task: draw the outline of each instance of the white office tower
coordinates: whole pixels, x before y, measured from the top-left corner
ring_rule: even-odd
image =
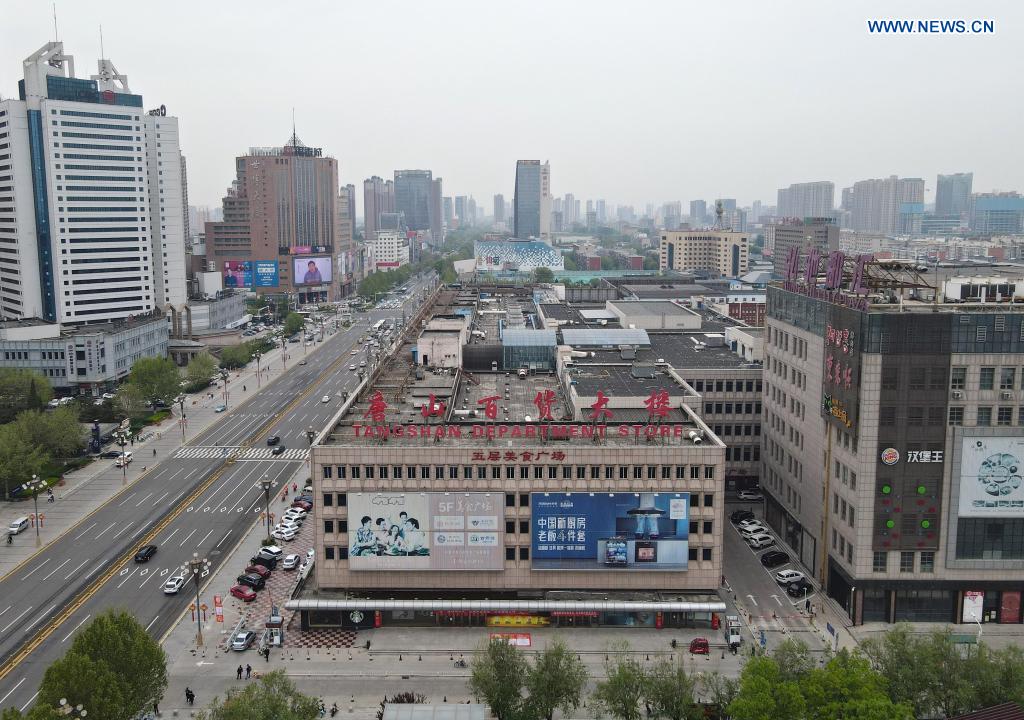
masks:
[[[185,300],[185,279],[181,161],[176,119],[165,117],[163,109],[145,113],[141,96],[131,93],[126,76],[119,73],[109,60],[99,60],[99,72],[88,80],[75,77],[73,57],[65,54],[62,42],[49,43],[24,61],[24,80],[19,83],[19,99],[0,102],[0,126],[7,119],[10,138],[10,158],[0,160],[0,178],[11,177],[11,191],[0,181],[0,208],[13,207],[14,212],[0,212],[0,295],[4,320],[36,316],[51,322],[74,325],[149,314],[169,303],[180,304]]]

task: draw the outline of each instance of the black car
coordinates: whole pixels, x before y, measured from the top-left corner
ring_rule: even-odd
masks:
[[[120,456],[121,453],[120,450],[108,450],[100,453],[99,457],[103,459],[115,459]]]
[[[805,579],[789,584],[786,588],[786,593],[791,597],[800,598],[813,593],[813,586]]]
[[[280,441],[280,437],[276,435],[272,435],[267,438],[266,443],[268,446],[272,446],[277,445]]]
[[[255,556],[250,559],[250,564],[256,565],[260,565],[269,569],[270,570],[276,569],[277,563],[277,559],[271,559]]]
[[[144,563],[149,561],[157,552],[157,545],[147,545],[138,550],[134,558],[136,563]]]
[[[731,513],[730,517],[731,521],[735,524],[746,520],[755,518],[755,514],[748,510],[738,510]]]
[[[761,556],[760,561],[763,566],[769,568],[773,568],[786,563],[789,562],[789,558],[786,553],[779,551],[769,551]]]
[[[282,445],[278,444],[273,447],[272,451],[272,455],[279,455],[283,453],[286,448]]]
[[[265,580],[257,574],[244,574],[237,577],[237,583],[241,585],[246,585],[255,590],[262,590],[265,586]]]

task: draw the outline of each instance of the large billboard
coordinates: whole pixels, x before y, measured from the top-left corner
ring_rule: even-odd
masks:
[[[504,566],[503,529],[504,493],[367,493],[348,493],[349,531],[349,567],[353,570],[502,570]]]
[[[295,285],[319,285],[332,283],[332,265],[330,257],[311,257],[293,258],[293,276]]]
[[[531,494],[532,516],[532,570],[590,570],[613,569],[644,570],[686,570],[688,563],[689,493],[535,493]]]
[[[1024,467],[1024,437],[991,437],[974,435],[962,438],[959,492],[959,517],[1024,516],[1024,489],[1022,481],[1022,471]]]
[[[231,261],[227,260],[223,262],[223,280],[225,288],[248,288],[252,286],[253,279],[252,272],[252,265],[251,261]]]
[[[279,273],[277,261],[255,261],[253,264],[253,276],[255,287],[278,287],[279,283]]]

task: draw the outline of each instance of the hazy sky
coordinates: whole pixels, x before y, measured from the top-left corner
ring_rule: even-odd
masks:
[[[931,202],[938,172],[975,171],[975,191],[1023,189],[1021,119],[1024,115],[1024,4],[1020,0],[887,2],[676,0],[670,2],[394,0],[142,2],[57,0],[59,33],[80,77],[94,73],[100,52],[99,25],[103,25],[106,53],[150,108],[164,104],[180,121],[192,203],[216,205],[233,176],[233,157],[253,145],[281,145],[291,133],[291,109],[295,106],[300,139],[340,159],[340,182],[356,184],[362,213],[361,180],[375,174],[390,178],[395,168],[428,168],[444,178],[445,195],[473,194],[489,211],[492,193],[512,194],[515,159],[536,158],[552,162],[552,192],[622,204],[723,197],[774,204],[776,188],[793,182],[830,179],[840,188],[860,179],[894,174],[925,177]],[[0,94],[15,97],[23,59],[54,37],[51,3],[44,0],[3,0],[0,4]],[[994,20],[995,35],[871,35],[868,18]]]

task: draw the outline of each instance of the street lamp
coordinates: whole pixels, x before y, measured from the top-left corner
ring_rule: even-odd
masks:
[[[181,566],[181,573],[191,573],[195,588],[195,610],[197,625],[197,647],[203,646],[202,627],[200,603],[199,590],[199,579],[209,572],[210,562],[207,558],[199,558],[198,553],[194,552],[192,558]]]
[[[287,342],[285,337],[283,333],[281,340],[281,349],[282,353],[281,355],[282,359],[283,369],[286,370],[288,365],[286,364],[287,358]]]
[[[258,350],[254,355],[257,365],[257,375],[258,389],[261,384],[260,359],[262,354]]]
[[[126,470],[127,464],[125,454],[125,448],[129,443],[131,436],[130,428],[126,428],[122,427],[115,432],[114,436],[116,444],[120,446],[121,450],[119,458],[121,464],[123,475],[123,485],[127,485],[126,478]]]
[[[228,370],[222,370],[221,375],[224,383],[223,392],[223,403],[226,410],[229,396],[228,385],[229,387],[229,376],[230,374]]]
[[[39,492],[48,487],[45,481],[40,479],[37,475],[33,474],[30,483],[26,484],[25,488],[31,492],[34,504],[35,516],[36,542],[37,547],[41,547],[40,526],[40,521],[38,509],[38,502],[37,500]]]
[[[270,480],[269,475],[265,475],[261,483],[265,496],[266,517],[267,523],[267,539],[269,543],[271,540],[271,523],[270,500],[270,490],[274,483]]]
[[[185,398],[182,394],[179,398],[179,405],[180,415],[179,422],[181,426],[182,432],[182,438],[184,442],[185,436],[186,421],[185,406]]]
[[[61,698],[59,701],[59,707],[55,709],[59,715],[66,716],[71,716],[79,718],[84,718],[87,716],[87,712],[81,703],[74,706],[70,705],[66,698]]]
[[[309,446],[311,446],[316,434],[312,425],[309,425],[306,433],[307,439]]]

